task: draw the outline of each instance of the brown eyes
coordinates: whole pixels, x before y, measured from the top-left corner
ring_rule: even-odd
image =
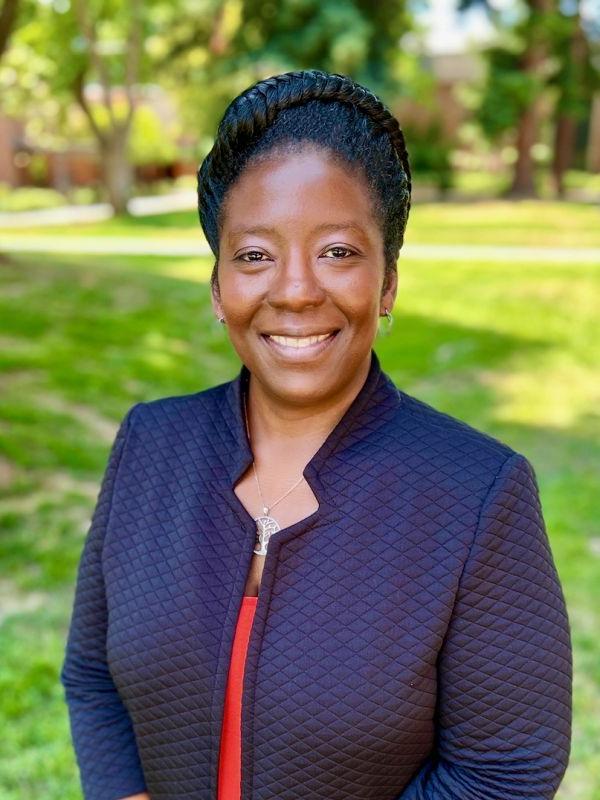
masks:
[[[267,256],[260,251],[247,251],[237,256],[235,260],[245,261],[247,263],[256,262],[260,262],[264,260],[269,260]],[[335,253],[334,260],[340,260],[356,254],[355,251],[339,246],[333,246],[324,251],[323,255],[328,252]],[[266,256],[263,260],[262,256]]]
[[[250,256],[260,256],[265,255],[258,251],[249,251],[238,256],[237,256],[235,260],[249,261],[252,262],[258,261],[262,259],[252,257]],[[246,259],[246,257],[251,257],[251,258]]]
[[[326,252],[331,252],[335,251],[339,253],[345,253],[346,255],[340,257],[345,258],[356,254],[355,252],[347,248],[339,246],[335,246],[330,248]]]

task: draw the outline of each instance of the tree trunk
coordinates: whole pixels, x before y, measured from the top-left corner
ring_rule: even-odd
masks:
[[[578,12],[574,17],[572,30],[565,59],[566,73],[561,85],[561,95],[557,102],[558,112],[555,130],[552,171],[556,194],[561,198],[565,196],[564,174],[572,164],[575,147],[578,116],[578,101],[581,97],[585,66],[588,56],[588,49],[586,37],[581,26],[581,20]]]
[[[565,114],[561,114],[557,119],[555,131],[552,170],[554,185],[556,193],[559,198],[564,198],[565,194],[564,175],[567,169],[571,166],[574,149],[576,134],[576,121],[572,116]]]
[[[127,214],[127,203],[131,195],[133,180],[133,167],[129,161],[127,152],[128,130],[121,128],[105,134],[105,140],[100,145],[104,181],[109,200],[116,214]]]
[[[16,22],[18,6],[19,4],[18,0],[4,0],[0,8],[0,59],[8,47],[11,34],[14,28]]]
[[[98,46],[98,29],[102,23],[102,16],[93,14],[85,0],[72,0],[75,18],[80,32],[86,43],[89,59],[75,76],[72,84],[76,99],[86,115],[99,147],[104,183],[111,204],[116,214],[127,214],[127,203],[130,197],[133,180],[133,169],[128,157],[128,143],[134,110],[134,88],[138,79],[143,36],[142,0],[128,0],[131,11],[131,24],[127,34],[128,46],[124,57],[122,85],[127,99],[127,114],[121,119],[115,115],[113,99],[114,88],[111,84],[110,70]],[[85,81],[88,70],[92,67],[96,70],[102,89],[102,103],[108,119],[107,128],[100,127],[85,94]]]
[[[514,169],[512,183],[508,193],[512,197],[534,197],[538,195],[535,184],[535,167],[532,152],[532,148],[536,141],[541,115],[541,107],[543,99],[539,93],[524,111],[518,123],[516,144],[517,150],[517,159]],[[528,0],[529,12],[531,16],[531,26],[528,36],[527,46],[522,56],[521,63],[523,71],[534,76],[539,74],[547,55],[547,46],[543,36],[541,22],[544,16],[553,10],[554,0]]]
[[[586,168],[589,172],[596,173],[600,173],[600,90],[592,96],[588,133],[588,137],[585,160]]]
[[[539,97],[528,107],[522,115],[518,124],[516,145],[518,154],[513,173],[512,183],[508,195],[515,197],[537,197],[534,174],[534,163],[531,150],[536,140],[539,121]]]

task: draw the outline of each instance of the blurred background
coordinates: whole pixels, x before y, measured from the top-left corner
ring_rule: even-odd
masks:
[[[548,533],[569,609],[575,654],[574,723],[571,761],[558,800],[600,800],[600,340],[600,0],[434,0],[430,2],[338,0],[0,0],[0,471],[0,796],[5,800],[74,800],[81,796],[59,675],[79,558],[117,424],[135,401],[196,391],[236,376],[240,363],[211,309],[208,280],[213,263],[195,212],[195,174],[226,106],[236,94],[261,77],[292,69],[316,67],[349,74],[378,93],[398,117],[406,137],[413,174],[413,205],[398,265],[399,285],[392,332],[375,343],[384,368],[402,389],[502,439],[527,456],[536,470]]]

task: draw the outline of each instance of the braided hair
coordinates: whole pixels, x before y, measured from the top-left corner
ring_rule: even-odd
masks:
[[[394,271],[403,240],[411,203],[411,175],[404,137],[398,121],[376,95],[347,76],[311,69],[284,73],[264,79],[247,88],[229,104],[218,127],[215,143],[198,170],[198,209],[201,226],[216,259],[210,284],[218,289],[217,271],[219,252],[219,234],[222,228],[225,196],[247,165],[276,154],[298,152],[309,142],[321,147],[336,161],[354,170],[366,180],[372,200],[374,213],[382,229],[386,278]]]

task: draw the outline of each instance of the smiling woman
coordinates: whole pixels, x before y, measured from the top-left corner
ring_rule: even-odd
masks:
[[[235,349],[256,380],[257,397],[250,411],[269,397],[280,418],[285,413],[283,435],[302,438],[310,434],[311,418],[318,428],[327,428],[364,382],[369,367],[370,351],[377,332],[378,318],[393,306],[396,289],[396,272],[391,273],[384,292],[383,285],[385,272],[382,234],[373,214],[365,180],[350,174],[319,149],[309,145],[300,153],[274,155],[247,169],[229,192],[222,227],[217,279],[213,284],[213,301],[217,315],[224,318]],[[260,224],[244,231],[244,219]]]
[[[200,221],[216,259],[210,283],[212,304],[242,364],[236,378],[202,391],[141,402],[127,412],[116,436],[80,565],[62,676],[85,797],[90,800],[216,798],[220,800],[500,800],[553,798],[568,764],[571,730],[571,644],[568,618],[544,523],[535,472],[526,457],[500,441],[406,393],[383,371],[374,348],[380,316],[390,318],[398,287],[396,265],[409,213],[411,182],[405,143],[398,122],[375,95],[346,76],[310,70],[274,76],[249,87],[229,105],[198,175]]]

